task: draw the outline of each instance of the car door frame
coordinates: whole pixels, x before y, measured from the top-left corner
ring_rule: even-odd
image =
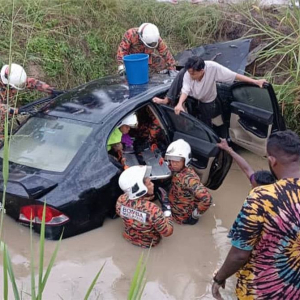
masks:
[[[230,116],[229,135],[233,143],[254,153],[261,156],[266,156],[266,150],[262,148],[262,145],[266,143],[269,136],[273,132],[286,129],[284,120],[282,115],[280,114],[278,101],[274,90],[271,84],[268,83],[264,84],[262,89],[268,93],[271,103],[268,104],[272,111],[260,107],[251,103],[247,103],[243,98],[243,102],[236,100],[234,93],[235,89],[246,87],[252,87],[256,89],[260,89],[257,85],[243,82],[235,82],[230,88],[231,95],[230,112]],[[254,123],[253,128],[255,128],[255,121],[257,125],[261,121],[262,125],[264,121],[270,127],[265,136],[258,133],[260,131],[251,130],[251,121]],[[247,119],[248,127],[242,124],[243,118]],[[244,133],[245,140],[242,138],[238,138],[239,132],[242,137]],[[252,119],[255,115],[256,113],[256,120]],[[246,141],[248,137],[250,141]]]
[[[229,154],[215,146],[216,156],[210,167],[208,179],[205,185],[207,187],[214,190],[218,188],[222,183],[226,176],[231,166],[232,158]],[[201,141],[201,138],[190,135],[190,138],[188,138],[188,134],[175,130],[176,127],[171,119],[169,114],[175,115],[174,109],[170,106],[154,104],[150,104],[155,107],[153,108],[158,112],[162,122],[168,132],[168,135],[171,142],[179,138],[187,137],[189,142],[194,141],[191,143],[197,142],[197,140]],[[186,120],[188,120],[193,123],[196,128],[199,127],[205,132],[210,143],[216,145],[220,141],[219,138],[214,131],[205,124],[191,115],[187,113],[181,113],[180,116]],[[191,145],[192,151],[193,153],[193,145]],[[209,142],[206,139],[205,142]],[[202,143],[204,140],[202,138]]]

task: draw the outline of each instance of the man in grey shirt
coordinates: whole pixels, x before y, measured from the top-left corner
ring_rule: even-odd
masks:
[[[195,112],[203,122],[212,127],[212,119],[222,114],[221,105],[217,98],[217,89],[216,82],[231,83],[236,80],[255,84],[262,87],[266,80],[264,79],[256,80],[246,76],[238,74],[215,62],[211,61],[205,61],[199,57],[195,56],[189,58],[185,65],[184,71],[181,70],[175,79],[165,99],[154,98],[153,102],[161,104],[166,104],[170,101],[174,103],[176,97],[175,94],[178,95],[181,88],[181,95],[177,104],[174,109],[176,114],[179,115],[181,111],[185,112],[183,105],[187,98],[189,96],[197,100],[197,112]]]

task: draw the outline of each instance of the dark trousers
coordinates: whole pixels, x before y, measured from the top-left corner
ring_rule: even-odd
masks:
[[[227,138],[228,133],[227,128],[225,124],[218,126],[217,126],[212,123],[212,119],[216,117],[221,115],[222,118],[222,106],[221,101],[217,98],[213,101],[208,103],[204,103],[198,100],[191,97],[188,97],[186,101],[186,105],[188,113],[200,120],[214,130],[217,134],[219,136],[223,138]]]

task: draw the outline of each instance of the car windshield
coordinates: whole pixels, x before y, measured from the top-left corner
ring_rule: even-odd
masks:
[[[9,153],[9,160],[12,162],[23,165],[48,171],[62,172],[67,168],[71,161],[89,136],[92,130],[91,125],[77,122],[67,119],[31,117],[20,129],[16,134],[12,136]],[[3,147],[0,151],[0,157],[3,158]]]

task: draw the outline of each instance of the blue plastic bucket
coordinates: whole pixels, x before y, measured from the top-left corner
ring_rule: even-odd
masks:
[[[133,54],[122,57],[125,65],[126,73],[127,80],[129,84],[137,84],[135,85],[148,83],[149,79],[148,62],[149,56],[150,55],[142,53],[138,53],[140,54]]]

